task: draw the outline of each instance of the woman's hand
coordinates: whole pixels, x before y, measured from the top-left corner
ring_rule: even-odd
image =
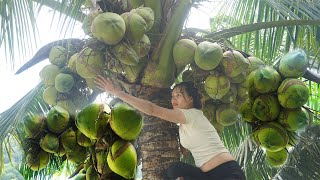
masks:
[[[95,79],[94,81],[98,89],[108,92],[116,96],[121,92],[121,90],[119,86],[115,85],[114,84],[111,80],[110,78],[106,78],[100,75],[98,75]]]

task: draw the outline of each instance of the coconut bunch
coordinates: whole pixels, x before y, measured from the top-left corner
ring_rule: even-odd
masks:
[[[84,173],[88,179],[110,178],[116,176],[120,176],[127,179],[131,179],[135,177],[136,173],[137,159],[137,154],[133,143],[139,135],[143,125],[141,114],[129,106],[122,103],[118,104],[111,109],[108,105],[95,103],[87,106],[79,111],[73,119],[66,109],[57,105],[52,107],[46,115],[29,115],[24,118],[24,129],[26,134],[27,142],[33,142],[28,147],[26,151],[26,156],[27,164],[34,172],[45,168],[49,161],[49,156],[56,156],[83,168],[77,175],[82,177]],[[79,165],[84,163],[83,167]]]
[[[246,86],[249,96],[249,98],[241,105],[240,110],[243,120],[251,125],[253,129],[252,138],[256,143],[257,145],[266,150],[266,159],[271,166],[280,166],[285,163],[288,155],[287,148],[292,147],[297,143],[297,134],[302,131],[308,124],[309,114],[303,106],[309,100],[309,89],[301,79],[301,76],[306,72],[308,65],[308,60],[304,51],[298,49],[287,53],[280,60],[279,67],[275,69],[275,68],[268,66],[262,66],[250,73],[246,81]]]
[[[177,69],[182,69],[181,78],[182,76],[182,81],[193,81],[200,91],[202,96],[203,108],[204,113],[219,132],[222,132],[224,126],[230,126],[241,120],[241,116],[238,109],[239,105],[247,99],[248,95],[245,84],[246,76],[252,71],[265,64],[262,61],[255,57],[244,57],[239,51],[233,50],[225,50],[220,44],[207,41],[203,41],[197,44],[193,39],[186,39],[184,38],[177,41],[173,49],[173,56]]]
[[[88,78],[92,78],[104,69],[118,75],[124,76],[130,84],[136,82],[140,73],[145,65],[150,48],[150,41],[147,34],[153,26],[154,22],[154,11],[149,7],[140,6],[120,13],[118,12],[113,12],[103,11],[100,9],[95,9],[90,12],[85,19],[82,27],[84,32],[93,39],[97,40],[105,46],[99,53],[103,54],[102,60],[98,62],[95,60],[81,60],[83,65],[77,65],[77,71],[81,77],[88,79]],[[83,71],[88,71],[93,72],[89,76],[83,73]],[[88,70],[88,64],[96,66]],[[91,56],[91,54],[87,52],[85,56]]]
[[[62,107],[67,110],[70,115],[73,116],[75,115],[76,111],[84,107],[88,102],[87,98],[95,87],[93,84],[93,80],[89,79],[85,79],[80,76],[76,71],[74,62],[78,54],[73,51],[67,50],[70,48],[65,48],[61,46],[55,46],[50,50],[49,57],[50,64],[43,67],[39,74],[42,81],[45,87],[43,91],[43,98],[46,103],[52,107],[57,105]],[[84,53],[89,53],[88,50]]]

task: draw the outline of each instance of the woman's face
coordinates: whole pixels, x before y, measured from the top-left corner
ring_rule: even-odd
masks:
[[[177,87],[173,89],[172,94],[171,102],[174,109],[176,108],[183,109],[188,109],[193,107],[193,100],[191,96],[190,96],[186,93],[184,88],[180,87]]]

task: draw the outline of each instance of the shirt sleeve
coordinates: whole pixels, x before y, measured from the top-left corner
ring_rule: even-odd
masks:
[[[194,112],[190,109],[180,109],[183,113],[185,117],[186,121],[185,125],[186,124],[192,124],[196,117],[195,118],[195,113],[192,113]]]

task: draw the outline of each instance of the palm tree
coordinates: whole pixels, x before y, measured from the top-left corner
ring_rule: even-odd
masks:
[[[265,1],[257,0],[234,0],[226,1],[218,15],[211,20],[211,30],[192,29],[182,28],[192,6],[201,6],[201,1],[180,0],[180,1],[151,0],[143,2],[155,11],[155,25],[149,34],[152,44],[152,48],[148,61],[131,82],[127,77],[118,74],[113,76],[119,81],[127,92],[136,96],[146,99],[165,107],[169,107],[170,86],[176,81],[181,70],[176,68],[172,60],[171,50],[174,44],[181,36],[192,38],[198,43],[205,40],[218,42],[227,48],[239,50],[260,58],[268,65],[274,65],[277,59],[290,50],[298,47],[307,51],[310,58],[309,75],[314,75],[319,69],[318,62],[320,11],[320,1],[292,1],[286,0],[281,2],[270,0]],[[309,81],[313,76],[306,77],[309,84],[311,95],[308,105],[315,115],[309,130],[301,134],[302,139],[299,144],[290,155],[288,163],[280,169],[272,168],[264,161],[264,152],[253,144],[249,137],[251,130],[246,124],[240,122],[233,126],[225,127],[220,135],[229,149],[236,157],[245,170],[248,179],[266,179],[277,178],[290,179],[290,168],[296,167],[302,179],[316,179],[320,177],[315,170],[320,167],[316,160],[319,143],[316,139],[320,137],[316,130],[320,127],[316,125],[319,109],[318,105],[319,79],[315,78]],[[144,179],[161,179],[161,175],[170,162],[180,160],[179,143],[177,137],[177,126],[149,116],[145,116],[143,130],[138,140],[140,154],[142,159],[142,170]],[[11,108],[0,115],[1,137],[2,142],[8,137],[8,132],[22,141],[23,134],[20,128],[11,128],[21,122],[22,114],[27,111],[38,111],[46,106],[41,100],[40,93],[42,86],[38,86]],[[0,46],[4,42],[7,48],[12,50],[12,37],[13,31],[10,22],[18,20],[9,19],[11,14],[20,11],[13,11],[7,12],[8,8],[19,4],[0,1],[1,22],[9,26],[2,26],[2,32],[0,40]],[[83,19],[81,9],[82,1],[63,1],[59,4],[55,1],[35,1],[42,5],[46,5],[77,20]],[[44,56],[35,56],[33,62],[47,57],[48,53],[41,53],[53,46],[54,44],[42,48],[39,54]],[[114,7],[116,1],[107,0],[98,2],[101,7]],[[35,9],[31,8],[29,16],[32,23]],[[140,6],[139,1],[131,1],[131,6]],[[208,72],[201,72],[200,79],[208,75]],[[21,36],[33,39],[19,31]],[[8,144],[2,143],[1,146],[9,147]],[[306,154],[311,158],[307,159]],[[33,6],[23,6],[24,8]],[[295,165],[298,161],[300,165]]]

